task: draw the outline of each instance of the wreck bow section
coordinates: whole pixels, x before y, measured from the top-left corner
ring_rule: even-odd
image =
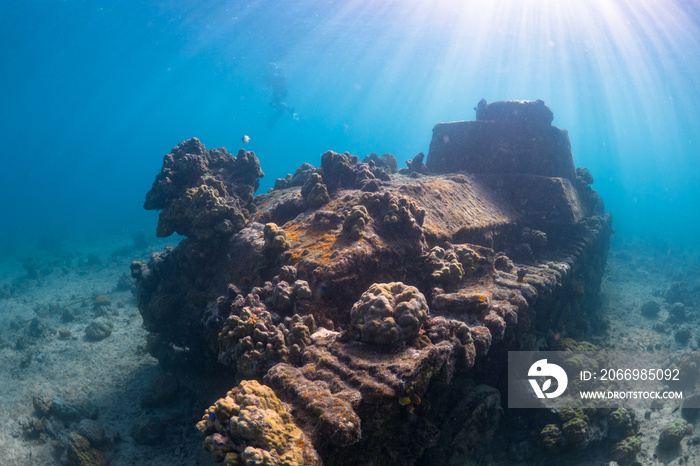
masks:
[[[163,363],[218,361],[210,370],[233,371],[241,382],[212,406],[197,426],[215,461],[230,464],[458,464],[475,456],[489,443],[502,411],[499,392],[507,349],[532,350],[554,344],[554,335],[585,336],[606,260],[612,220],[593,189],[593,176],[584,168],[575,169],[567,132],[552,126],[552,112],[541,102],[479,102],[476,120],[437,124],[426,163],[421,153],[399,171],[392,155],[359,157],[329,151],[322,156],[319,168],[305,163],[268,193],[251,198],[262,172],[254,153],[241,151],[235,158],[223,149],[209,150],[193,139],[173,149],[147,198],[147,207],[163,209],[159,234],[177,231],[189,235],[178,246],[131,265],[145,326],[151,333],[148,349]]]

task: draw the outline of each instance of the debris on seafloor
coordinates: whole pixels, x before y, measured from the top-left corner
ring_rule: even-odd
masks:
[[[316,169],[306,163],[264,195],[253,196],[263,172],[255,154],[241,149],[235,157],[222,148],[208,150],[195,138],[179,144],[164,159],[163,166],[146,198],[145,208],[160,210],[157,236],[186,235],[179,245],[151,255],[149,262],[134,262],[131,267],[144,324],[151,333],[148,350],[165,366],[187,362],[216,371],[232,371],[241,383],[208,409],[198,427],[215,461],[227,464],[379,464],[456,464],[476,458],[488,449],[502,413],[498,384],[504,384],[507,350],[536,350],[551,335],[578,338],[589,332],[589,313],[599,289],[611,234],[611,218],[590,186],[594,179],[588,170],[575,168],[567,131],[552,126],[553,113],[542,101],[479,102],[476,120],[436,124],[425,165],[421,153],[403,170],[389,154],[364,158],[327,151]],[[586,446],[589,417],[575,416],[539,427],[551,452],[569,437]],[[636,423],[630,421],[624,435],[634,435]]]

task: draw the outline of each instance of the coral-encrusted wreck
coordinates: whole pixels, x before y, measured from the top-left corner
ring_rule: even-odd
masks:
[[[498,384],[503,384],[507,350],[547,348],[557,334],[577,337],[587,332],[587,313],[599,288],[611,232],[611,220],[591,185],[593,178],[585,168],[575,168],[567,132],[552,126],[553,114],[542,102],[482,102],[477,106],[477,120],[436,124],[425,165],[421,153],[399,171],[394,156],[367,156],[363,161],[347,153],[325,152],[317,169],[306,163],[267,194],[252,197],[263,174],[255,154],[241,150],[236,157],[221,149],[207,150],[196,138],[182,143],[166,156],[163,167],[146,199],[147,209],[162,209],[157,234],[179,233],[188,237],[176,247],[152,255],[150,261],[132,263],[141,313],[151,337],[148,349],[166,365],[177,352],[197,364],[218,359],[216,370],[232,370],[241,382],[209,409],[198,427],[215,460],[227,464],[333,465],[462,464],[488,445],[502,413]]]

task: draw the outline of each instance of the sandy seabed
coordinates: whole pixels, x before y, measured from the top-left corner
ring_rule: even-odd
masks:
[[[600,329],[595,329],[590,341],[602,349],[621,351],[649,352],[658,351],[667,352],[698,351],[700,346],[700,252],[696,248],[684,249],[663,242],[629,241],[615,237],[612,244],[601,289]],[[636,415],[641,421],[640,432],[644,446],[637,456],[638,463],[646,466],[669,465],[700,465],[700,419],[694,419],[694,431],[682,440],[679,448],[664,450],[658,448],[659,435],[664,427],[681,416],[681,400],[667,400],[658,408],[637,410]],[[674,318],[670,312],[674,304],[674,295],[668,293],[675,285],[682,285],[683,292],[674,294],[687,302],[684,307],[685,317],[681,319]],[[644,317],[640,307],[652,300],[660,305],[660,313],[655,317]],[[685,332],[691,336],[686,340],[681,335]],[[602,463],[590,461],[591,465]]]
[[[3,466],[65,464],[69,432],[85,430],[79,423],[84,419],[95,420],[87,426],[104,432],[103,439],[96,444],[112,465],[212,465],[210,455],[201,448],[201,440],[194,426],[212,398],[216,399],[226,388],[199,376],[178,379],[160,369],[158,362],[144,350],[147,333],[137,308],[128,268],[132,260],[146,260],[152,250],[161,250],[165,242],[137,248],[124,240],[124,245],[109,243],[71,249],[38,252],[32,256],[3,261],[0,265],[0,425],[0,462]],[[87,337],[86,330],[95,320],[113,328],[111,334],[102,340]],[[44,415],[35,409],[35,397],[53,400],[54,408]],[[56,399],[60,403],[63,409],[56,410]]]
[[[162,370],[144,349],[146,335],[134,296],[128,267],[133,260],[146,260],[151,251],[161,250],[167,242],[136,244],[129,238],[96,244],[41,250],[26,256],[0,259],[0,465],[65,465],[69,432],[76,431],[92,437],[96,446],[112,465],[213,465],[210,455],[201,448],[201,440],[194,426],[205,409],[234,384],[229,374],[214,380],[198,373],[177,377]],[[697,253],[614,238],[601,290],[600,321],[592,323],[591,342],[604,349],[644,351],[657,350],[697,350],[700,345],[700,312],[693,304],[685,306],[686,318],[679,322],[668,322],[671,305],[662,295],[673,283],[684,282],[690,303],[700,303],[700,257]],[[695,432],[683,439],[679,449],[665,453],[656,449],[661,428],[680,416],[679,402],[670,402],[660,408],[637,413],[644,445],[636,460],[645,465],[700,465],[700,437]],[[605,454],[592,447],[571,464],[594,465],[606,464]],[[96,321],[111,327],[111,334],[100,340],[86,336],[86,329]],[[653,299],[662,307],[659,316],[651,319],[640,316],[640,306]],[[684,327],[692,334],[688,342],[679,342],[675,335]],[[51,400],[54,406],[47,414],[40,413],[41,400]]]

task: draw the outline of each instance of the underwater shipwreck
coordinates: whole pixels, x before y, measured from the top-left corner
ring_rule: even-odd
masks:
[[[239,384],[212,400],[197,427],[215,462],[230,465],[392,465],[467,464],[487,450],[503,414],[508,350],[558,349],[587,334],[605,266],[611,232],[611,217],[591,185],[594,178],[587,169],[575,166],[567,131],[553,126],[553,112],[541,101],[482,102],[476,108],[476,120],[436,124],[427,157],[420,153],[400,169],[395,156],[372,154],[364,158],[327,151],[317,167],[305,163],[266,194],[254,195],[263,173],[255,153],[241,150],[235,156],[222,149],[208,149],[195,138],[181,143],[165,156],[163,166],[146,198],[145,209],[161,210],[156,233],[160,238],[176,233],[185,237],[177,246],[152,254],[149,261],[132,263],[140,312],[150,334],[147,350],[165,366],[177,360],[214,371],[234,373]],[[568,437],[561,419],[555,444],[575,446],[575,439]]]

